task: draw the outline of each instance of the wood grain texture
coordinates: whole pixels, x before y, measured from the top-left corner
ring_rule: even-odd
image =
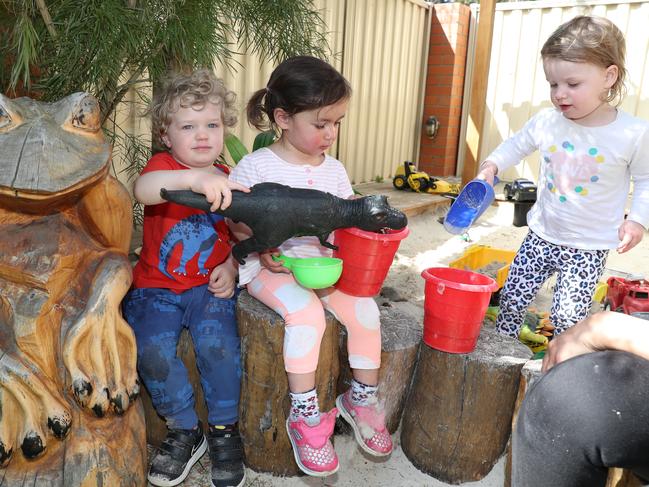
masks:
[[[476,176],[479,163],[479,158],[486,105],[486,98],[489,76],[489,67],[492,42],[496,0],[480,0],[480,14],[479,18],[472,76],[470,81],[471,85],[471,97],[465,142],[466,146],[465,159],[462,171],[462,184],[465,185]]]
[[[275,312],[243,291],[238,298],[237,311],[238,325],[242,343],[242,375],[240,413],[240,430],[244,447],[245,464],[255,471],[285,476],[294,476],[300,473],[293,456],[285,425],[290,405],[288,383],[282,356],[284,336],[284,321]],[[316,386],[321,411],[330,411],[335,405],[336,382],[339,374],[337,323],[331,314],[326,313],[326,329],[322,340],[316,378]]]
[[[512,417],[519,384],[520,370],[531,355],[529,349],[516,340],[501,335],[491,328],[483,327],[475,350],[468,354],[454,354],[442,352],[422,345],[410,394],[406,403],[402,423],[401,443],[404,453],[418,469],[444,482],[455,484],[479,480],[487,475],[504,451],[510,435]]]
[[[391,435],[398,429],[406,400],[411,385],[422,336],[422,325],[421,320],[397,308],[380,306],[382,347],[381,356],[381,366],[379,372],[378,394],[379,400],[385,411],[386,426]],[[337,386],[337,395],[344,392],[351,386],[352,374],[348,361],[347,340],[346,330],[342,324],[338,324],[339,330],[339,350],[340,374]]]
[[[147,459],[143,409],[137,397],[136,349],[134,333],[121,316],[120,305],[132,282],[132,273],[126,254],[131,225],[130,198],[121,184],[108,176],[110,149],[97,122],[99,108],[93,96],[79,92],[51,105],[24,98],[10,100],[0,95],[3,124],[0,137],[0,228],[4,237],[0,240],[0,486],[41,486],[90,487],[112,485],[123,487],[144,486]]]

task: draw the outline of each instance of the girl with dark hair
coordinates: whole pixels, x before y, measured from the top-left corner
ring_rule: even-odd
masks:
[[[283,354],[290,389],[291,409],[286,425],[297,464],[306,474],[323,477],[338,471],[338,460],[330,439],[338,411],[351,424],[357,441],[367,453],[377,456],[387,456],[392,450],[392,442],[377,400],[378,369],[380,365],[381,345],[379,310],[373,298],[351,296],[332,287],[318,290],[307,289],[298,284],[287,268],[272,258],[278,251],[250,255],[240,269],[240,285],[246,285],[248,292],[282,316],[286,324]],[[266,87],[253,94],[247,106],[248,121],[259,129],[271,127],[279,133],[279,138],[272,145],[245,156],[232,172],[230,179],[245,186],[266,182],[274,182],[297,188],[317,189],[344,198],[353,198],[353,190],[342,163],[325,153],[336,141],[340,124],[347,111],[351,90],[345,78],[326,62],[313,57],[299,56],[284,61],[273,72]],[[321,340],[325,329],[324,309],[330,310],[347,329],[349,357],[354,378],[350,390],[336,398],[337,408],[321,415],[315,385],[315,376]],[[288,257],[318,257],[331,255],[331,250],[320,245],[317,237],[294,237],[283,243],[278,250]],[[244,224],[232,224],[234,234],[246,238],[251,232]]]

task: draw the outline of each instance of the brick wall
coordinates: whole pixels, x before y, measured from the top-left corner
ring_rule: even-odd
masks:
[[[434,115],[441,125],[436,137],[431,141],[422,129],[418,167],[422,170],[434,176],[442,176],[455,175],[461,116],[466,57],[469,28],[470,7],[459,3],[435,4],[432,19],[431,33],[423,117],[423,125],[429,116]]]

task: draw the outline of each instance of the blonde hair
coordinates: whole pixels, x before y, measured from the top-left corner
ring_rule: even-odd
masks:
[[[165,134],[170,124],[172,115],[180,109],[190,107],[196,110],[202,110],[206,103],[213,103],[221,108],[221,113],[224,125],[229,128],[237,123],[237,112],[235,108],[236,94],[232,91],[228,90],[221,79],[217,78],[211,70],[205,69],[199,69],[189,74],[179,73],[172,74],[163,82],[163,86],[155,92],[152,102],[145,114],[151,115],[152,131],[157,145],[164,147],[161,137]]]
[[[605,18],[593,16],[578,16],[563,24],[547,39],[541,50],[542,59],[552,58],[579,63],[589,63],[605,69],[612,65],[618,66],[618,76],[616,81],[610,89],[604,101],[609,102],[616,100],[616,105],[620,104],[626,92],[625,80],[626,76],[625,60],[626,48],[624,35],[614,23]]]

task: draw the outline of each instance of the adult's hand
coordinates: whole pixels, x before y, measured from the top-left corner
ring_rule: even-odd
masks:
[[[572,327],[552,340],[549,345],[543,361],[542,370],[546,371],[555,365],[568,359],[580,355],[601,350],[616,350],[627,351],[649,360],[649,321],[622,313],[607,311],[592,315]]]
[[[570,358],[598,350],[597,346],[593,339],[593,331],[594,325],[592,316],[570,328],[550,341],[545,355],[543,359],[542,369],[543,373],[549,371],[553,366]]]

